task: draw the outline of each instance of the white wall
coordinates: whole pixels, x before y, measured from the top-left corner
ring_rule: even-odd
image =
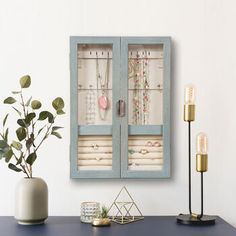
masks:
[[[65,126],[63,134],[64,138],[60,141],[53,138],[41,149],[37,163],[34,168],[36,176],[41,176],[47,181],[50,191],[50,215],[78,215],[80,211],[80,202],[87,200],[95,200],[109,205],[122,186],[126,185],[137,202],[144,215],[175,215],[181,212],[187,212],[187,128],[182,119],[183,105],[183,88],[185,84],[191,82],[197,85],[197,110],[196,121],[193,125],[193,131],[194,135],[200,131],[208,133],[210,142],[209,161],[209,171],[205,176],[205,209],[208,214],[217,214],[236,226],[235,200],[236,196],[235,178],[236,152],[235,144],[236,122],[235,92],[236,84],[236,31],[235,27],[236,15],[236,4],[234,0],[134,0],[121,0],[117,1],[105,0],[96,1],[88,0],[10,0],[6,1],[0,0],[0,100],[4,98],[13,90],[18,89],[18,79],[21,75],[30,74],[33,80],[31,91],[35,98],[41,99],[46,107],[50,106],[50,100],[59,95],[65,98],[67,115],[58,122]],[[167,180],[70,180],[69,175],[69,126],[70,114],[69,105],[70,101],[69,52],[69,35],[134,36],[171,36],[173,40],[172,73],[172,102],[171,106],[172,118],[172,178]],[[8,170],[2,160],[0,166],[0,215],[14,215],[14,186],[21,176]],[[195,172],[194,211],[199,210],[199,177]],[[1,119],[7,110],[4,105],[0,105],[0,112]]]

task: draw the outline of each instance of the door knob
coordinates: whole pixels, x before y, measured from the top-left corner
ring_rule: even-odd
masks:
[[[118,107],[117,105],[118,109],[118,114],[120,117],[124,117],[125,115],[125,101],[123,100],[119,100],[118,103]]]

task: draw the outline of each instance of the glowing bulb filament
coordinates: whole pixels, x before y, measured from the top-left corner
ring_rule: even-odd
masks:
[[[204,133],[199,133],[197,136],[197,154],[207,154],[208,150],[208,139],[206,134]]]
[[[185,100],[185,104],[195,104],[195,89],[194,85],[188,85],[186,86],[185,87],[185,97],[184,102]]]

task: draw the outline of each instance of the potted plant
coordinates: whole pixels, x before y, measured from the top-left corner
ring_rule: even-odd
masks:
[[[92,225],[95,226],[110,226],[111,223],[109,217],[108,218],[108,213],[109,209],[106,207],[104,206],[103,205],[99,216],[93,220]]]
[[[8,168],[16,172],[20,172],[24,174],[25,178],[21,179],[16,188],[15,217],[19,224],[36,224],[43,223],[48,216],[48,190],[47,185],[43,179],[35,177],[33,177],[33,166],[38,156],[39,149],[45,141],[52,135],[61,138],[61,136],[57,131],[63,127],[55,126],[55,121],[58,115],[61,115],[65,113],[63,110],[64,106],[64,102],[62,98],[58,97],[52,101],[52,105],[54,112],[52,113],[46,110],[41,109],[42,105],[40,101],[31,99],[32,97],[25,99],[24,93],[24,89],[29,88],[31,84],[31,77],[27,75],[20,78],[20,82],[21,90],[12,92],[13,95],[8,97],[4,100],[4,104],[9,104],[17,115],[16,124],[17,122],[17,127],[15,131],[16,138],[11,142],[8,137],[9,131],[9,127],[7,127],[9,113],[6,115],[2,124],[3,127],[0,133],[0,159],[3,159],[8,164]]]

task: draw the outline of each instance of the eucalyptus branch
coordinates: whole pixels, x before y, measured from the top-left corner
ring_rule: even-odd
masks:
[[[24,114],[24,119],[26,117],[26,113],[24,101],[22,93],[22,89],[20,95],[21,98],[23,110]]]
[[[50,132],[49,133],[51,126],[52,128],[53,122],[52,124],[51,122],[49,127],[47,127],[47,130],[44,136],[39,144],[35,150],[36,153],[38,149],[42,144],[45,140],[49,134]],[[56,117],[57,116],[54,116],[54,120]]]
[[[28,178],[30,177],[28,172],[26,170],[24,166],[20,163],[20,165],[22,169],[22,171],[26,174]],[[13,151],[13,155],[18,163],[19,159],[19,157],[18,159],[14,152]]]
[[[24,120],[26,118],[27,114],[25,106],[25,104],[22,91],[21,91],[20,95],[22,103],[24,115]],[[28,126],[26,126],[27,132],[27,138],[29,138],[29,135]]]
[[[46,124],[40,129],[43,130],[46,126],[47,128],[47,124]],[[39,134],[39,132],[34,139],[35,140],[38,138]]]
[[[20,95],[21,99],[23,108],[24,116],[25,120],[28,112],[27,110],[26,112],[26,108],[25,104],[22,89]],[[32,167],[30,164],[29,167],[25,160],[24,158],[25,164],[29,172],[30,177],[32,178]],[[27,139],[28,141],[30,137],[29,136],[29,130],[27,125],[26,127],[26,131]],[[28,154],[29,156],[30,154],[30,148],[27,148]]]
[[[58,97],[52,101],[52,106],[55,110],[56,114],[54,115],[50,112],[46,110],[40,111],[37,116],[36,110],[40,109],[42,105],[40,101],[36,100],[32,100],[31,96],[26,102],[24,96],[23,89],[30,87],[31,83],[31,78],[27,75],[20,78],[21,91],[13,91],[12,94],[19,94],[18,101],[13,97],[11,95],[4,100],[4,104],[8,104],[12,105],[17,101],[20,107],[21,108],[16,109],[13,105],[12,107],[18,114],[20,117],[17,121],[18,126],[15,132],[17,136],[18,141],[13,141],[9,146],[8,141],[8,136],[9,128],[5,126],[8,115],[8,113],[3,120],[3,129],[1,134],[0,132],[0,147],[1,157],[5,158],[7,163],[14,155],[15,160],[17,161],[15,165],[13,163],[9,163],[8,166],[11,170],[18,172],[22,171],[26,174],[28,178],[32,178],[32,166],[37,158],[37,154],[36,153],[46,139],[49,135],[53,135],[57,137],[57,138],[61,138],[61,134],[55,131],[63,127],[57,126],[53,126],[56,116],[64,114],[63,107],[64,109],[64,102],[62,98]],[[37,126],[40,121],[47,120],[49,121],[39,129]],[[21,152],[20,158],[13,152],[12,147]],[[39,139],[38,145],[35,147],[35,139]],[[38,138],[42,130],[43,132],[42,139]],[[35,130],[38,130],[37,134],[35,134]]]
[[[29,174],[29,176],[33,177],[32,176],[32,174],[30,169],[25,159],[26,153],[27,155],[27,151],[26,149],[25,154],[22,155],[22,160],[23,160],[27,170]]]

